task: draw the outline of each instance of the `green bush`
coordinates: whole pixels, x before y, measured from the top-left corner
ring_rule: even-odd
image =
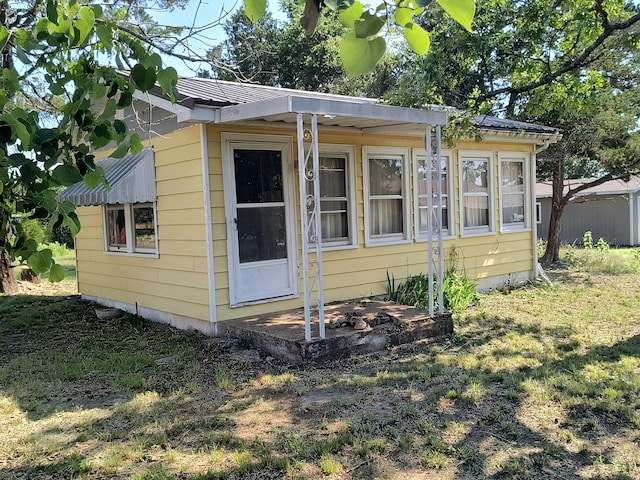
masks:
[[[478,298],[476,291],[476,284],[465,274],[460,274],[450,270],[445,273],[443,284],[443,292],[444,310],[453,313],[460,313],[476,302]],[[423,274],[408,277],[405,282],[395,285],[395,279],[387,274],[387,281],[388,299],[401,304],[414,306],[422,308],[427,308],[429,304],[429,278]],[[434,294],[437,294],[437,285],[434,280],[433,285]],[[433,304],[439,304],[436,297]]]
[[[46,239],[47,235],[44,227],[39,220],[27,218],[23,218],[18,225],[18,229],[22,231],[28,239],[32,239],[38,243],[38,244],[43,243]]]

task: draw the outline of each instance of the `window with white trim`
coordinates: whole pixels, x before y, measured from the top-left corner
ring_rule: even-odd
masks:
[[[488,233],[494,231],[493,206],[493,199],[492,164],[493,154],[489,152],[466,152],[460,151],[460,160],[461,222],[462,235],[468,235]]]
[[[451,168],[451,163],[453,155],[451,150],[441,150],[441,170],[440,179],[438,179],[437,165],[434,157],[432,161],[431,181],[433,204],[433,211],[429,212],[427,189],[427,157],[424,149],[414,149],[414,177],[415,181],[414,194],[415,235],[417,240],[425,240],[428,236],[428,217],[431,213],[433,226],[436,232],[438,227],[437,214],[437,201],[438,183],[441,183],[442,199],[441,227],[443,236],[450,236],[454,234],[454,223],[452,219],[453,211],[453,195]]]
[[[410,215],[408,194],[409,190],[408,149],[397,149],[390,147],[363,147],[363,160],[365,207],[365,235],[367,244],[384,244],[402,242],[410,239]]]
[[[105,249],[109,252],[144,254],[157,254],[158,250],[157,239],[157,229],[155,205],[151,203],[105,205]]]
[[[321,215],[322,235],[323,248],[344,247],[357,245],[357,233],[355,203],[354,147],[335,145],[319,145],[319,151],[320,211]],[[313,182],[307,182],[308,194],[313,194]]]
[[[528,180],[526,155],[517,153],[499,152],[500,180],[500,200],[501,230],[506,231],[521,230],[529,227],[527,201],[528,194],[527,190]]]

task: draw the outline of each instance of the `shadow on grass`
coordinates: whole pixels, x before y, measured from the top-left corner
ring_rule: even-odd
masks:
[[[4,298],[0,299],[0,395],[16,406],[3,405],[6,425],[17,439],[12,457],[0,465],[1,478],[165,478],[323,478],[323,459],[334,458],[341,464],[341,478],[385,478],[401,473],[418,478],[579,478],[585,477],[633,479],[638,465],[625,465],[615,444],[624,443],[637,452],[638,403],[639,387],[634,381],[640,348],[640,334],[585,350],[572,339],[576,329],[568,325],[543,326],[483,315],[469,320],[470,328],[440,344],[420,343],[362,357],[296,368],[258,356],[256,363],[234,359],[237,344],[177,330],[129,315],[111,322],[98,322],[89,303],[78,300],[52,297]]]

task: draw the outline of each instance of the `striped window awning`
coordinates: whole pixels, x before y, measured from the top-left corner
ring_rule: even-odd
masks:
[[[155,202],[157,197],[155,175],[154,154],[153,150],[148,148],[137,154],[129,154],[122,158],[107,158],[96,163],[104,169],[107,182],[110,187],[108,191],[102,184],[94,189],[90,189],[82,182],[67,188],[58,196],[59,201],[69,200],[77,206],[85,206],[109,204],[142,203]]]

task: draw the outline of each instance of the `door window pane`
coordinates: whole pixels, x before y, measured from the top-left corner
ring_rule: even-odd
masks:
[[[238,208],[237,229],[240,263],[244,263],[287,258],[286,230],[285,207],[250,207],[248,208]]]
[[[234,156],[237,204],[256,203],[283,202],[282,159],[282,155],[280,151],[234,149]]]

